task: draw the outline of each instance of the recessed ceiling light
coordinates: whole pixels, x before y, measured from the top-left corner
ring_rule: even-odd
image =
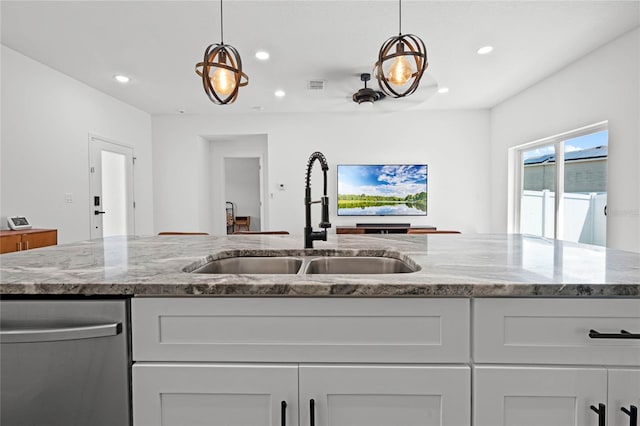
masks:
[[[255,57],[259,60],[268,60],[270,56],[270,55],[268,52],[264,51],[258,51],[257,53],[256,51]]]
[[[493,51],[493,46],[483,46],[477,50],[477,53],[481,55],[487,54]]]
[[[442,87],[438,89],[438,93],[445,94],[443,93],[447,93],[449,92],[449,88],[447,87]]]
[[[113,77],[117,80],[117,81],[124,84],[129,82],[130,80],[130,78],[124,75],[118,74]]]
[[[282,90],[276,90],[274,93],[274,94],[276,97],[280,97],[281,98],[285,96],[287,94]]]

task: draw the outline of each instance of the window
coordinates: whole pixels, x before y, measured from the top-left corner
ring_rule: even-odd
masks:
[[[512,227],[513,232],[597,245],[606,245],[607,156],[608,152],[608,132],[606,123],[599,124],[538,141],[512,148],[512,158],[516,161],[513,204]]]

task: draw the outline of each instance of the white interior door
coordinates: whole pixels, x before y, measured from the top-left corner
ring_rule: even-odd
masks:
[[[131,235],[135,234],[134,218],[133,169],[133,149],[90,135],[90,160],[91,204],[90,208],[91,238],[93,239],[119,235]]]

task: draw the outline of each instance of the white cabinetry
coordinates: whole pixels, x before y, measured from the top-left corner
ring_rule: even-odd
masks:
[[[640,299],[473,299],[473,318],[469,299],[423,298],[133,298],[132,303],[133,367],[133,426],[183,425],[244,426],[366,426],[638,426],[626,412],[640,406],[640,341],[621,331],[640,333]],[[593,411],[601,406],[605,407],[601,415]],[[474,407],[471,420],[471,399]]]
[[[196,299],[182,298],[140,299],[132,300],[134,426],[153,425],[198,425],[253,426],[282,425],[282,401],[286,403],[286,425],[365,426],[464,426],[470,424],[469,299],[382,299],[208,298]],[[314,407],[311,421],[311,399]]]
[[[390,426],[394,425],[413,426],[468,425],[470,420],[470,371],[468,366],[413,366],[307,365],[302,364],[300,368],[300,401],[301,425],[310,425],[312,399],[314,407],[315,426]]]
[[[640,411],[640,377],[640,369],[628,369],[610,368],[608,371],[608,426],[640,426]],[[635,425],[631,416],[632,408],[636,408]],[[626,413],[621,409],[625,407]]]
[[[475,363],[565,364],[596,365],[604,364],[611,365],[640,366],[640,339],[602,339],[590,337],[590,330],[611,334],[626,330],[632,333],[640,333],[640,299],[475,299],[474,304],[473,333],[475,345],[474,356]]]
[[[298,365],[269,365],[265,364],[251,365],[192,363],[136,363],[133,369],[134,425],[191,426],[272,426],[281,425],[281,419],[284,415],[287,425],[293,426],[297,425],[297,403]],[[286,402],[283,413],[281,402]]]
[[[637,405],[640,395],[640,340],[625,338],[623,330],[637,333],[640,328],[640,299],[621,300],[515,299],[481,299],[474,301],[473,333],[474,339],[474,426],[481,426],[618,426],[635,426],[630,421],[630,417],[619,409],[623,406]],[[605,412],[597,413],[591,407],[600,410],[601,403]],[[591,330],[610,335],[609,339]],[[622,369],[613,366],[630,366]]]
[[[607,369],[572,368],[511,367],[480,366],[474,368],[474,426],[581,426],[598,425],[597,414],[590,410],[590,405],[599,402],[605,403],[607,395],[606,389]]]

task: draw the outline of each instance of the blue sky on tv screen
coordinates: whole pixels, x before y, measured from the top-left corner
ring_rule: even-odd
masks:
[[[427,191],[427,165],[338,165],[338,193],[343,195],[356,194],[405,197],[409,195]]]

